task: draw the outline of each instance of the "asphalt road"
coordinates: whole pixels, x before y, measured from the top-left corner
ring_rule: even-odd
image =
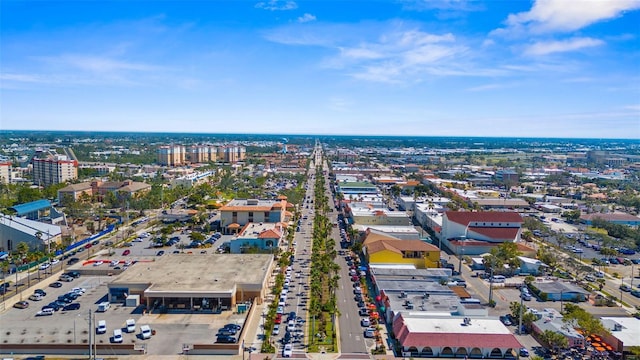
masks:
[[[360,325],[361,318],[358,313],[358,308],[353,290],[353,284],[348,273],[349,269],[344,258],[340,256],[336,258],[336,263],[341,266],[340,275],[339,286],[336,292],[337,302],[340,313],[338,320],[341,353],[368,353],[368,348],[373,344],[373,340],[367,340],[364,336],[364,328]],[[337,222],[337,212],[334,211],[334,200],[330,188],[329,172],[326,163],[323,163],[323,170],[326,170],[325,183],[326,188],[325,192],[330,203],[329,206],[330,210],[329,217],[332,222]],[[341,241],[339,226],[332,229],[331,237],[336,240],[336,250],[340,250],[340,239]]]

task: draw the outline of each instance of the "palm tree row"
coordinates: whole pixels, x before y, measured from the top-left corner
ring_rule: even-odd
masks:
[[[315,326],[314,332],[326,334],[330,319],[337,314],[337,305],[335,291],[338,285],[340,267],[334,262],[337,255],[335,248],[335,240],[330,237],[332,225],[327,215],[329,211],[328,200],[325,191],[325,179],[321,176],[317,176],[314,189],[315,199],[315,215],[312,235],[313,239],[311,260],[310,279],[310,294],[309,313],[314,319],[318,319],[318,325],[314,322],[309,326]],[[323,169],[317,168],[316,173],[321,174]]]

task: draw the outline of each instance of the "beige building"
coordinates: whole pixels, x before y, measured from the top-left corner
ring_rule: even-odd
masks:
[[[175,166],[184,165],[186,158],[186,150],[184,146],[180,145],[170,144],[172,145],[162,146],[157,149],[158,162],[160,165],[171,166]]]
[[[45,158],[33,158],[32,162],[33,166],[33,180],[35,184],[42,186],[46,186],[54,184],[63,183],[72,180],[77,179],[78,175],[78,162],[75,160],[70,160],[66,155],[50,155]]]
[[[155,258],[151,261],[139,261],[120,274],[108,285],[110,302],[124,302],[128,295],[139,295],[142,304],[152,311],[194,311],[209,313],[235,309],[236,304],[256,300],[259,304],[263,302],[269,293],[269,278],[275,266],[272,254],[224,254],[210,255],[188,254],[170,254]]]
[[[11,176],[12,166],[11,162],[0,162],[0,183],[4,183],[6,184],[11,183]]]

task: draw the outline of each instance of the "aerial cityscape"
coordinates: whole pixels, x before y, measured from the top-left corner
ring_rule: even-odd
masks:
[[[0,350],[1,359],[377,359],[450,358],[560,360],[640,360],[640,70],[638,66],[640,2],[623,0],[527,1],[407,0],[385,1],[8,1],[0,2]]]

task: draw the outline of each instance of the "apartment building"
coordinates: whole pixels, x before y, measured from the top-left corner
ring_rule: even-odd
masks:
[[[171,145],[162,146],[157,149],[158,163],[165,166],[175,166],[184,165],[186,158],[186,150],[184,146],[180,145],[171,144]]]
[[[12,166],[11,162],[0,162],[0,183],[4,183],[6,184],[11,183],[11,178]]]
[[[243,146],[228,145],[224,146],[200,145],[193,145],[187,148],[182,145],[172,145],[159,146],[157,152],[158,160],[158,164],[166,166],[178,166],[183,165],[188,162],[191,163],[203,163],[221,161],[219,162],[236,163],[245,160],[246,156],[246,148]]]
[[[38,158],[34,157],[32,160],[33,170],[33,180],[35,184],[42,186],[46,186],[54,184],[63,183],[72,180],[77,179],[78,175],[78,161],[69,159],[66,155],[55,154],[57,155],[48,155],[43,158]]]

